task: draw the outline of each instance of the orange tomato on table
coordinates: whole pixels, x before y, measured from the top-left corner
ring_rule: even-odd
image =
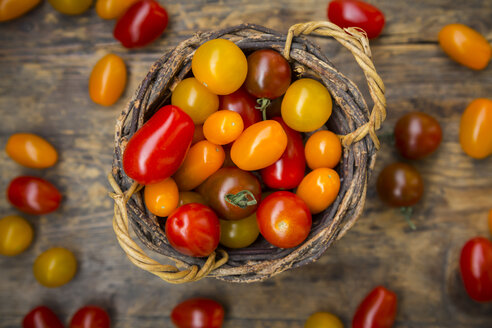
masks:
[[[120,98],[126,86],[127,76],[127,72],[125,64],[122,58],[114,54],[108,54],[99,60],[94,67],[91,73],[89,81],[89,93],[92,100],[96,103],[105,106],[111,106]]]
[[[460,125],[460,143],[463,150],[470,156],[476,159],[482,159],[492,154],[492,100],[484,98],[479,98],[470,103],[462,115]]]
[[[38,5],[42,0],[0,0],[0,22],[11,20],[20,17],[28,12]]]
[[[127,9],[139,0],[97,0],[95,8],[97,13],[99,17],[110,20],[113,19],[118,18],[124,14]]]
[[[8,155],[15,161],[21,165],[31,168],[41,169],[51,167],[57,162],[58,156],[57,152],[51,144],[43,138],[37,135],[29,133],[17,133],[10,136],[8,140],[5,148]]]

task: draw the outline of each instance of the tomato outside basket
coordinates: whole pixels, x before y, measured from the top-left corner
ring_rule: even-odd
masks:
[[[374,166],[379,143],[376,133],[386,116],[384,86],[373,65],[368,40],[364,32],[355,28],[342,29],[330,22],[310,22],[293,25],[286,35],[258,25],[245,24],[220,30],[197,34],[181,43],[174,49],[169,51],[154,64],[129,103],[118,119],[115,128],[115,147],[112,171],[108,177],[113,190],[110,195],[115,201],[113,225],[118,241],[130,260],[137,266],[156,275],[169,283],[181,283],[195,281],[208,276],[231,282],[251,282],[265,280],[286,270],[310,263],[318,259],[333,242],[341,238],[354,224],[362,212],[366,196],[367,182]],[[172,90],[191,70],[191,60],[196,49],[205,42],[217,38],[224,38],[233,41],[247,54],[258,49],[270,48],[282,53],[292,66],[296,77],[313,77],[321,81],[331,93],[334,105],[332,116],[326,125],[341,138],[343,149],[342,161],[337,169],[341,179],[340,192],[335,202],[323,212],[314,216],[312,229],[307,239],[296,248],[282,249],[272,246],[262,238],[247,248],[226,251],[220,247],[207,258],[196,258],[183,255],[171,247],[155,215],[148,212],[144,204],[142,188],[125,174],[122,167],[122,156],[127,142],[140,127],[162,106],[169,103]],[[300,35],[331,36],[351,52],[365,74],[374,106],[371,112],[357,86],[337,70],[316,45]],[[143,244],[151,250],[161,254],[174,261],[174,265],[163,265],[149,257],[130,236],[129,223]]]

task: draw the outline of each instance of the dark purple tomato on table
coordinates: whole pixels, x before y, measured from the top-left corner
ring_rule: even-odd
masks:
[[[143,47],[157,39],[164,31],[168,24],[168,16],[167,12],[157,1],[151,0],[141,0],[134,4],[120,17],[115,26],[113,33],[114,37],[126,48],[134,48]]]
[[[227,95],[219,96],[219,110],[230,110],[239,113],[243,119],[244,129],[261,120],[261,111],[255,108],[257,105],[256,98],[251,95],[242,87],[236,91],[232,93]]]
[[[159,182],[169,177],[176,172],[183,161],[190,145],[193,137],[195,127],[192,120],[189,115],[177,107],[172,105],[167,105],[158,110],[132,137],[128,143],[123,155],[123,167],[126,174],[131,178],[141,184],[147,184]]]
[[[190,203],[179,207],[172,213],[167,218],[165,226],[165,232],[168,240],[172,247],[183,254],[196,257],[204,257],[210,255],[218,246],[220,238],[220,223],[218,218],[214,211],[207,206],[197,203]]]
[[[304,176],[306,164],[302,137],[300,133],[288,127],[284,122],[281,117],[272,118],[281,124],[287,136],[287,146],[281,158],[271,165],[261,170],[261,175],[264,183],[269,187],[273,189],[291,189],[297,187],[302,180]]]
[[[110,328],[110,319],[108,313],[103,309],[97,306],[88,305],[81,308],[74,314],[71,320],[70,324],[70,328]]]
[[[224,320],[224,309],[221,304],[213,300],[205,298],[192,298],[194,299],[189,299],[179,304],[172,310],[171,315],[172,321],[177,328],[221,328]]]
[[[394,129],[395,145],[402,156],[409,159],[420,159],[429,155],[435,151],[440,145],[442,138],[442,131],[439,123],[433,116],[420,112],[412,112],[401,117],[397,122]]]
[[[492,302],[492,242],[485,238],[481,237],[477,237],[468,241],[464,246],[461,252],[460,265],[462,279],[466,290],[471,299],[480,302]]]
[[[289,64],[285,58],[279,53],[271,49],[260,49],[249,55],[247,59],[248,63],[248,73],[244,85],[249,93],[258,98],[263,98],[274,99],[279,97],[285,93],[291,82],[291,69]]]
[[[390,206],[397,207],[407,207],[415,205],[421,198],[424,190],[423,181],[421,175],[413,166],[400,162],[387,165],[380,173],[377,182],[377,190],[381,200]]]
[[[29,176],[21,176],[12,180],[8,186],[7,197],[10,203],[21,211],[30,214],[38,215],[45,214],[55,211],[59,207],[62,197],[56,187],[46,180],[37,177]]]
[[[379,36],[385,24],[385,18],[382,12],[376,7],[363,1],[357,0],[333,0],[328,4],[327,12],[328,20],[342,28],[353,27],[358,27],[364,30],[367,34],[368,38],[375,38]]]
[[[45,306],[38,306],[30,311],[24,318],[22,324],[22,328],[65,328],[61,322],[53,311],[49,308]]]
[[[252,174],[235,167],[225,167],[220,169],[208,178],[203,184],[198,187],[198,191],[214,211],[218,214],[220,218],[228,220],[240,220],[252,214],[256,211],[258,204],[261,199],[261,186],[259,180]]]
[[[395,320],[397,309],[397,297],[395,293],[382,286],[377,286],[372,290],[360,304],[355,313],[352,323],[352,328],[391,328],[393,325]]]

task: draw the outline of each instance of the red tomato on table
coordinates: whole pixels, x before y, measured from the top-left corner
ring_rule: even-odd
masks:
[[[110,320],[109,316],[105,310],[97,306],[93,306],[89,305],[81,308],[75,313],[71,320],[70,324],[70,328],[110,328]]]
[[[7,196],[10,203],[17,208],[25,213],[37,215],[46,214],[55,211],[60,205],[62,197],[56,187],[46,180],[37,177],[29,176],[20,176],[11,181],[8,187]]]
[[[22,324],[22,328],[64,328],[63,324],[60,321],[54,312],[49,308],[45,306],[38,306],[30,311],[24,318]]]
[[[465,244],[461,252],[460,263],[461,274],[465,288],[469,296],[474,300],[480,302],[488,302],[492,301],[492,242],[485,238],[481,237],[477,237],[470,240]]]
[[[194,298],[185,301],[179,304],[172,310],[171,319],[177,328],[218,328],[222,327],[224,316],[224,309],[221,304],[213,300],[205,298]]]
[[[354,316],[352,324],[352,328],[391,328],[395,320],[397,308],[397,297],[395,293],[382,286],[376,286],[366,297],[359,306]]]

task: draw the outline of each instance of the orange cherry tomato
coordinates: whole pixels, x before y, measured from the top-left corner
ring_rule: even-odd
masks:
[[[463,24],[449,24],[441,29],[438,36],[439,43],[444,52],[454,60],[462,65],[475,70],[483,70],[488,64],[492,55],[492,48],[487,39],[475,30]]]
[[[113,19],[118,18],[124,14],[127,9],[139,0],[97,0],[95,8],[97,13],[101,18],[110,20]]]
[[[333,203],[337,197],[340,187],[340,179],[338,173],[332,169],[328,168],[318,168],[307,174],[298,186],[296,193],[306,204],[312,214],[320,213]]]
[[[249,171],[262,169],[273,164],[281,157],[287,146],[287,136],[280,123],[274,120],[266,120],[254,124],[247,128],[234,142],[231,149],[231,159],[240,169]]]
[[[114,54],[108,54],[98,61],[92,70],[89,82],[89,93],[92,100],[96,103],[105,106],[109,106],[115,103],[120,97],[125,89],[127,78],[127,72],[125,64],[121,57]]]
[[[195,128],[192,141],[192,145],[200,141],[205,140],[205,137],[203,131],[203,125],[195,125]]]
[[[47,141],[41,137],[30,133],[17,133],[10,136],[5,147],[7,153],[13,160],[22,165],[28,167],[41,169],[53,166],[57,162],[58,156],[57,152],[53,146]]]
[[[69,15],[78,15],[83,13],[90,8],[93,0],[47,0],[52,5],[54,9],[64,14]]]
[[[492,100],[484,98],[480,98],[471,102],[462,114],[460,126],[460,143],[463,150],[470,156],[477,159],[482,159],[492,154]]]
[[[178,207],[184,205],[191,203],[197,203],[205,205],[208,205],[203,197],[198,192],[188,191],[181,191],[183,192],[179,192],[179,200]]]
[[[207,140],[215,144],[224,145],[236,140],[242,132],[244,128],[243,121],[241,115],[236,112],[228,110],[221,110],[214,113],[208,117],[203,126],[203,132]]]
[[[178,188],[175,182],[172,178],[168,178],[160,182],[146,185],[144,191],[144,198],[145,204],[150,212],[157,216],[161,217],[165,217],[167,216],[178,207],[179,195]]]
[[[489,212],[488,221],[488,225],[491,236],[492,234],[492,208]]]
[[[62,286],[72,280],[76,273],[77,269],[77,262],[73,253],[65,248],[57,247],[49,249],[38,256],[33,265],[33,272],[35,277],[39,283],[46,287],[53,288]]]
[[[219,145],[214,144],[206,140],[203,140],[192,146],[188,152],[183,163],[174,176],[176,182],[180,191],[188,191],[197,187],[220,168],[224,162],[225,156],[223,148]]]
[[[305,155],[308,166],[312,169],[327,167],[325,168],[334,168],[339,163],[342,153],[342,149],[340,140],[333,132],[324,130],[315,133],[307,140],[305,147]]]
[[[0,0],[0,22],[11,20],[19,17],[25,14],[31,10],[39,4],[42,0]]]

